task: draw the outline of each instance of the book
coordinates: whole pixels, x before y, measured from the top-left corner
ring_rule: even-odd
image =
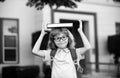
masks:
[[[47,28],[51,28],[60,27],[73,27],[73,23],[55,23],[53,24],[47,24]]]

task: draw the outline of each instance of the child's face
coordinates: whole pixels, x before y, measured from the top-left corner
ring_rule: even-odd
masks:
[[[65,34],[61,33],[60,34],[54,37],[54,41],[57,47],[60,48],[66,48],[68,43],[68,38]]]

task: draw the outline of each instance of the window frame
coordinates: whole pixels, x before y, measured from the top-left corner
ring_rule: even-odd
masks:
[[[0,47],[0,49],[2,49],[0,52],[1,56],[0,59],[0,63],[3,64],[18,64],[19,62],[19,20],[16,18],[0,18],[1,34],[0,33],[1,37],[0,35],[1,41],[0,43],[2,44]]]

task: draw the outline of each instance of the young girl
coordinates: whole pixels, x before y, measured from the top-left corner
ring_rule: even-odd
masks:
[[[90,49],[90,45],[87,39],[83,33],[82,30],[82,23],[80,20],[80,28],[79,26],[78,31],[82,39],[84,46],[85,47],[77,48],[74,47],[75,43],[73,36],[67,28],[58,28],[54,29],[50,32],[49,41],[49,49],[45,50],[40,50],[39,47],[42,46],[41,43],[43,38],[46,33],[44,30],[45,29],[42,29],[41,34],[38,39],[33,48],[32,52],[35,54],[40,56],[40,57],[45,59],[45,61],[51,61],[51,60],[53,61],[52,66],[52,78],[77,78],[75,64],[74,66],[74,61],[73,61],[71,56],[70,49],[74,49],[76,50],[77,58],[78,61],[76,62],[79,63],[80,58],[82,54],[84,54],[86,50]],[[52,50],[55,50],[56,52],[54,57],[53,58],[52,60],[51,58],[51,54]]]

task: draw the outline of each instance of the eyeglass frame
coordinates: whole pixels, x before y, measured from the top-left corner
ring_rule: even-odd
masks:
[[[63,36],[61,37],[54,37],[54,41],[59,42],[62,40],[63,41],[67,40],[68,37],[67,36]],[[60,39],[57,39],[58,38]]]

